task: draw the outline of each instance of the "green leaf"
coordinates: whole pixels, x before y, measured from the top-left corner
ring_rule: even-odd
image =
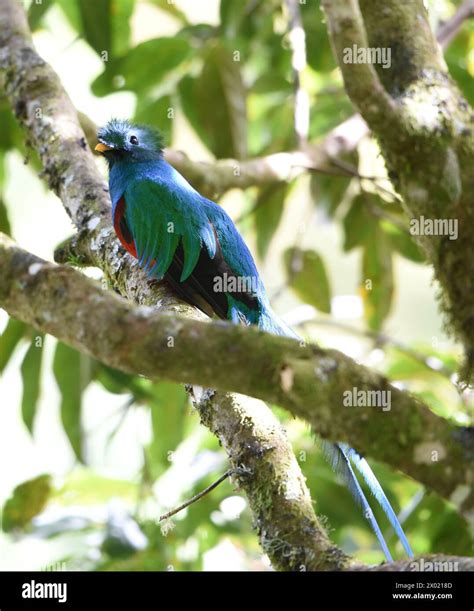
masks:
[[[207,50],[204,56],[204,64],[201,74],[196,78],[188,76],[181,80],[179,90],[183,111],[198,135],[210,150],[219,158],[226,158],[233,157],[239,159],[244,158],[247,154],[247,124],[246,91],[242,80],[239,61],[234,61],[233,53],[221,44],[217,43]]]
[[[331,307],[330,301],[331,293],[330,286],[323,261],[319,254],[313,250],[302,250],[298,248],[290,248],[284,252],[284,258],[288,281],[289,286],[298,296],[303,302],[312,305],[322,312],[330,313]]]
[[[243,17],[247,9],[247,3],[240,0],[220,0],[220,13],[221,35],[225,38],[234,38],[236,35]]]
[[[255,129],[261,130],[262,136],[260,139],[263,146],[259,149],[254,146],[256,150],[255,154],[261,155],[265,155],[287,149],[294,146],[295,135],[294,130],[294,109],[290,98],[288,98],[271,107],[262,119],[256,122],[252,122],[252,133]],[[256,135],[253,135],[254,140]]]
[[[251,88],[251,93],[256,94],[281,93],[287,96],[291,94],[293,90],[293,85],[284,76],[273,73],[266,73],[261,75],[256,79]]]
[[[112,41],[111,28],[111,0],[77,0],[85,39],[99,55],[104,51],[111,52],[112,48],[111,41]]]
[[[101,96],[109,94],[113,88],[116,81],[114,77],[120,76],[124,78],[120,88],[130,90],[142,95],[154,87],[163,83],[168,74],[190,56],[192,50],[187,40],[177,37],[171,38],[163,37],[141,43],[124,56],[117,58],[111,58],[107,63],[104,72],[96,78],[92,85],[92,90],[95,95]]]
[[[112,0],[111,7],[112,44],[112,51],[114,55],[121,55],[126,53],[130,47],[130,42],[131,26],[130,21],[133,14],[135,4],[135,0]]]
[[[102,363],[98,363],[95,379],[99,383],[109,392],[115,394],[122,394],[130,392],[130,388],[135,378],[135,376],[110,367]]]
[[[244,2],[241,0],[220,0],[220,35],[221,39],[237,41],[239,49],[245,48],[254,43],[259,43],[266,47],[267,45],[267,32],[273,33],[273,15],[279,10],[279,4],[278,0],[253,0],[250,2]]]
[[[148,1],[155,5],[160,9],[168,13],[173,17],[182,23],[187,25],[188,21],[186,15],[182,10],[177,7],[175,3],[168,0],[150,0]]]
[[[185,389],[179,384],[164,382],[155,383],[152,391],[153,397],[150,403],[153,434],[153,440],[149,449],[149,461],[152,468],[152,480],[156,478],[163,469],[169,467],[169,453],[173,451],[183,439],[187,399]]]
[[[172,134],[173,118],[169,115],[173,107],[171,96],[165,96],[152,101],[143,98],[139,99],[135,116],[137,122],[153,125],[159,128],[163,136],[165,143],[170,143],[172,138]]]
[[[198,24],[188,25],[182,28],[177,35],[179,37],[189,41],[192,45],[194,49],[201,49],[206,46],[206,44],[215,39],[216,31],[215,27],[206,23],[196,23]]]
[[[2,373],[9,361],[16,347],[25,334],[27,327],[23,322],[18,321],[14,318],[10,318],[6,327],[3,333],[0,337],[0,373]]]
[[[424,262],[425,260],[423,253],[418,246],[407,230],[406,232],[389,222],[382,222],[383,230],[387,233],[391,247],[404,257],[416,263]]]
[[[470,30],[466,27],[459,31],[455,38],[452,41],[445,52],[445,57],[451,77],[455,79],[462,92],[469,104],[474,105],[474,93],[472,85],[472,72],[469,68],[469,63],[468,56],[472,49],[474,34],[473,35],[472,25]]]
[[[255,203],[254,222],[257,235],[257,251],[260,258],[264,258],[272,238],[278,227],[283,213],[285,200],[288,189],[288,183],[274,183],[276,184],[261,188]]]
[[[5,532],[9,532],[15,529],[24,529],[31,521],[34,517],[42,512],[47,503],[52,491],[51,475],[43,474],[21,484],[15,488],[12,495],[6,502],[3,509],[3,528]]]
[[[7,209],[4,200],[0,196],[0,232],[5,234],[11,236],[11,226],[9,221]]]
[[[56,4],[58,4],[72,27],[79,34],[82,30],[82,20],[78,4],[77,2],[71,2],[71,0],[56,0]]]
[[[328,30],[319,10],[315,7],[315,3],[309,2],[299,3],[303,25],[306,34],[308,63],[317,73],[323,74],[334,70],[337,66],[329,39]]]
[[[39,333],[31,342],[30,346],[26,353],[21,366],[21,373],[23,382],[22,413],[23,421],[31,434],[33,431],[33,425],[38,401],[40,393],[41,366],[42,362],[44,335]]]
[[[153,398],[152,390],[153,385],[150,381],[138,376],[132,375],[107,366],[95,360],[94,377],[95,381],[99,383],[109,392],[115,394],[128,394],[132,395],[134,403],[145,403]]]
[[[364,315],[369,327],[377,332],[381,327],[390,310],[392,302],[394,287],[392,253],[388,237],[377,223],[365,244],[363,252],[361,292],[364,306]]]
[[[426,365],[413,357],[392,347],[390,350],[386,351],[387,355],[387,362],[384,369],[384,373],[391,379],[402,380],[407,380],[421,378],[427,375],[428,371]],[[428,358],[430,354],[426,354],[426,358]]]
[[[82,393],[90,381],[90,359],[84,355],[64,344],[58,342],[53,361],[53,370],[61,395],[61,418],[64,430],[78,459],[83,461],[82,450],[83,441],[81,423],[82,399]]]
[[[52,500],[57,503],[63,506],[78,505],[96,505],[99,503],[107,503],[112,497],[118,497],[127,502],[133,503],[137,497],[138,482],[106,477],[95,472],[91,469],[80,467],[75,469],[68,474],[63,486],[55,492]]]
[[[373,233],[377,225],[377,221],[369,210],[366,197],[372,197],[368,194],[359,194],[354,198],[348,211],[343,221],[343,225],[345,236],[343,247],[344,251],[349,251],[357,246],[364,245]]]
[[[312,174],[310,181],[310,192],[316,206],[323,209],[328,216],[332,218],[342,201],[351,179],[344,177],[327,176],[320,174]]]
[[[20,133],[19,128],[15,120],[10,108],[3,104],[0,104],[0,123],[1,127],[0,134],[0,149],[7,150],[18,146],[18,137]]]
[[[37,29],[40,23],[42,18],[46,13],[52,5],[52,0],[33,0],[28,10],[28,20],[30,28],[33,31]]]
[[[56,0],[59,4],[73,27],[79,33],[83,33],[86,40],[99,55],[106,51],[109,57],[110,64],[119,56],[125,55],[130,47],[131,20],[136,0],[78,0],[74,3],[70,0]]]
[[[329,131],[351,116],[354,112],[354,108],[351,103],[348,97],[344,93],[342,87],[339,95],[323,95],[318,97],[317,112],[311,113],[309,131],[309,138],[313,140],[324,137]]]

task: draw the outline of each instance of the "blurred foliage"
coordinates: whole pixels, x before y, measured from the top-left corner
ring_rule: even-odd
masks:
[[[82,447],[83,446],[81,424],[81,405],[83,392],[91,380],[90,358],[70,347],[58,342],[55,353],[53,365],[53,370],[61,395],[61,404],[60,408],[62,424],[77,458],[81,460],[83,456]]]
[[[323,261],[320,255],[313,250],[302,250],[296,247],[286,251],[284,255],[289,287],[293,290],[303,302],[310,304],[322,312],[329,313],[331,308],[330,301],[330,288]]]
[[[43,335],[38,335],[31,343],[26,353],[21,366],[21,371],[23,382],[22,413],[23,420],[30,433],[33,433],[33,425],[38,401],[40,393],[40,384],[41,368],[43,353]]]
[[[51,493],[51,478],[48,474],[44,474],[21,484],[15,488],[11,497],[6,502],[3,509],[3,528],[5,532],[9,532],[15,529],[24,529],[30,525],[31,520],[43,510]]]
[[[60,559],[70,568],[99,568],[103,570],[202,570],[207,553],[229,554],[242,568],[265,569],[245,501],[234,493],[229,480],[168,522],[159,523],[158,516],[213,482],[226,468],[225,456],[216,439],[199,426],[183,388],[166,382],[153,382],[112,369],[57,342],[52,360],[43,344],[44,337],[12,318],[0,336],[0,375],[12,358],[19,358],[23,389],[21,412],[26,429],[33,436],[44,376],[52,372],[58,389],[61,424],[78,463],[63,482],[53,481],[45,474],[17,486],[3,508],[3,530],[50,540],[63,538],[71,551]],[[281,0],[221,0],[218,25],[192,20],[182,6],[165,0],[46,0],[30,3],[28,18],[33,31],[50,28],[48,11],[59,9],[76,37],[84,40],[103,63],[103,71],[91,83],[91,92],[100,98],[117,91],[130,91],[137,97],[136,119],[160,127],[168,143],[173,143],[175,113],[181,112],[204,147],[215,157],[245,158],[294,149],[297,145],[293,125],[294,89],[287,16]],[[360,254],[360,287],[366,327],[376,333],[367,350],[381,346],[377,338],[391,310],[395,289],[393,266],[397,256],[421,265],[425,259],[406,228],[406,220],[395,195],[378,181],[357,177],[357,169],[366,176],[368,164],[376,177],[386,175],[377,153],[361,147],[344,161],[356,173],[311,174],[304,187],[320,218],[341,226],[344,252]],[[366,520],[322,457],[306,427],[276,407],[277,414],[287,428],[300,463],[335,542],[367,562],[379,562],[382,558]],[[121,433],[130,414],[144,408],[149,415],[149,440],[143,443],[143,465],[135,480],[120,481],[97,473],[88,462],[89,431],[84,430],[84,393],[92,388],[114,395],[122,406],[114,415],[118,423],[109,431],[108,443]],[[380,465],[373,466],[396,510],[412,507],[404,525],[415,552],[472,553],[466,525],[449,504],[422,491],[417,483]],[[318,0],[299,4],[307,42],[307,64],[301,79],[311,98],[309,140],[316,141],[353,113],[333,57]],[[457,368],[457,356],[434,346],[410,346],[423,355],[421,359],[387,343],[378,366],[388,377],[422,397],[438,413],[467,424],[468,408],[449,378]],[[330,315],[332,292],[325,262],[331,254],[300,243],[299,233],[279,261],[286,272],[286,286],[300,301]],[[255,236],[256,254],[265,263],[294,193],[294,181],[251,189],[247,191],[248,209],[244,213]],[[4,199],[6,154],[15,149],[27,160],[30,154],[5,100],[0,100],[0,232],[13,233]],[[472,53],[474,26],[467,23],[446,52],[448,67],[469,102],[474,102]],[[175,22],[176,33],[133,43],[133,22],[140,4],[147,4]],[[35,154],[29,162],[33,173],[40,170]],[[457,4],[446,0],[442,4],[452,12]]]

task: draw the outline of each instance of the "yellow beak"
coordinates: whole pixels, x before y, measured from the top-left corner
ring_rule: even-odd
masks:
[[[102,153],[109,150],[112,150],[112,147],[110,147],[104,144],[99,142],[95,147],[94,150],[100,153]]]

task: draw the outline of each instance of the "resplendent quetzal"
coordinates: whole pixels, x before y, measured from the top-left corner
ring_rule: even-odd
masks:
[[[251,254],[231,219],[220,206],[199,194],[163,157],[161,136],[155,129],[112,118],[98,133],[99,142],[94,149],[104,155],[109,165],[109,184],[114,228],[124,248],[136,258],[152,279],[165,279],[179,297],[198,308],[208,315],[242,324],[253,324],[270,333],[294,337],[299,337],[274,314]],[[353,470],[352,464],[357,468],[394,528],[407,554],[413,556],[409,544],[394,512],[378,481],[364,458],[346,444],[323,442],[323,450],[335,470],[341,474],[371,525],[388,560],[392,559],[384,538]]]

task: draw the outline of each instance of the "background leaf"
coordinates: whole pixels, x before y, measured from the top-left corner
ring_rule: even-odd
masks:
[[[420,263],[425,261],[424,254],[411,236],[408,231],[403,231],[391,223],[387,222],[383,222],[382,225],[389,239],[391,247],[404,257],[416,263]]]
[[[369,210],[366,201],[366,194],[359,194],[353,199],[349,209],[343,221],[344,234],[345,236],[343,248],[346,252],[351,250],[357,246],[364,245],[373,233],[377,224],[377,221]]]
[[[187,397],[185,390],[181,385],[165,382],[160,382],[154,386],[152,391],[153,397],[150,404],[153,436],[153,440],[148,449],[150,462],[153,470],[151,475],[152,481],[170,465],[170,454],[178,445],[182,441],[184,433],[184,420]]]
[[[248,3],[237,0],[221,0],[220,5],[220,26],[222,35],[226,38],[232,38],[236,36],[239,27],[245,13],[248,9]]]
[[[28,10],[28,19],[29,25],[32,31],[36,30],[40,23],[42,18],[50,8],[52,4],[52,0],[42,0],[38,3],[36,0],[32,0],[32,1]]]
[[[343,177],[337,177],[320,174],[312,174],[310,181],[310,194],[313,199],[316,206],[324,211],[329,218],[333,218],[335,213],[338,209],[342,201],[351,179]]]
[[[391,308],[394,288],[392,253],[388,237],[377,223],[372,233],[366,238],[363,252],[361,293],[363,298],[365,318],[370,328],[376,331],[380,329]]]
[[[12,495],[6,502],[3,509],[3,528],[6,533],[14,529],[24,529],[31,521],[31,520],[43,510],[52,492],[51,475],[44,474],[27,481],[17,486],[14,490]]]
[[[89,383],[91,378],[90,361],[88,357],[58,341],[54,357],[53,370],[61,395],[61,417],[64,429],[76,456],[79,460],[83,461],[83,438],[81,424],[82,393]]]
[[[199,136],[209,149],[219,158],[233,157],[239,159],[244,158],[247,154],[247,126],[246,93],[240,70],[240,62],[234,61],[232,53],[222,44],[216,43],[206,51],[203,57],[204,64],[201,74],[197,77],[186,76],[180,83],[179,89],[181,102],[184,113]]]
[[[10,318],[4,331],[0,337],[0,373],[2,373],[9,361],[16,347],[25,334],[27,327],[23,322],[18,321],[14,318]]]
[[[90,0],[77,0],[83,28],[84,36],[86,40],[99,55],[104,51],[111,52],[111,43],[112,39],[111,34],[111,0],[95,0],[91,3]]]
[[[21,367],[21,371],[23,383],[22,410],[22,414],[23,420],[29,431],[33,433],[33,425],[40,392],[41,364],[42,363],[44,334],[37,334],[32,340],[23,360]]]
[[[2,197],[0,195],[0,232],[5,234],[11,236],[11,226],[9,221],[8,214],[5,203]]]
[[[276,183],[265,187],[261,188],[255,202],[255,210],[253,214],[254,223],[257,236],[257,253],[261,259],[265,256],[272,238],[278,228],[281,219],[288,190],[288,183]]]
[[[322,312],[330,313],[331,308],[330,299],[331,291],[323,260],[318,253],[313,250],[301,250],[298,248],[291,248],[285,251],[284,258],[287,276],[290,288],[294,291],[303,302],[312,305]]]
[[[165,144],[170,143],[172,138],[173,118],[168,115],[173,108],[171,96],[164,96],[154,100],[150,100],[147,98],[142,98],[138,103],[135,118],[137,122],[144,123],[157,126],[162,134],[164,139]]]
[[[106,64],[104,72],[96,78],[92,85],[92,89],[95,95],[102,96],[108,94],[116,88],[114,77],[120,76],[123,80],[119,88],[131,90],[142,96],[155,86],[164,84],[165,78],[168,74],[190,56],[191,49],[188,41],[183,38],[173,38],[163,37],[141,43],[124,56],[120,57],[111,57]],[[149,66],[153,66],[152,71]]]

